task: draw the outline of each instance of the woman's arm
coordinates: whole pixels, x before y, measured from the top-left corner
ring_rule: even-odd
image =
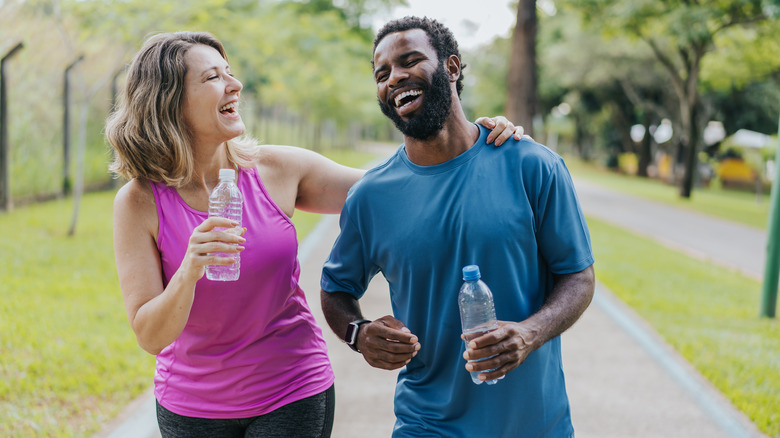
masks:
[[[120,189],[114,201],[114,250],[119,281],[129,321],[139,344],[145,351],[156,355],[180,335],[187,322],[194,297],[195,284],[204,274],[206,264],[227,264],[231,259],[209,256],[208,253],[216,251],[229,252],[242,250],[224,242],[242,243],[244,238],[227,233],[212,231],[215,226],[230,226],[228,219],[208,218],[192,232],[184,260],[167,287],[163,288],[162,270],[159,253],[155,244],[158,224],[156,207],[149,183],[133,180]]]
[[[263,145],[258,161],[258,170],[263,183],[274,202],[291,218],[296,208],[317,213],[336,214],[340,212],[349,189],[366,171],[352,168],[337,163],[315,152],[294,146]]]

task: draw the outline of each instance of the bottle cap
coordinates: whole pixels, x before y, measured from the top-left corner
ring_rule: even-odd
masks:
[[[231,169],[227,168],[229,169],[220,169],[219,172],[219,180],[235,180],[235,169]]]
[[[469,265],[462,268],[463,280],[469,281],[474,280],[481,278],[481,274],[478,265]]]

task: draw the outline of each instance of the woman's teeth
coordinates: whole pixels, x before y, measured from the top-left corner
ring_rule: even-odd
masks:
[[[232,112],[236,109],[238,105],[236,102],[232,102],[232,103],[227,104],[220,108],[219,111],[221,112],[225,112],[227,111]]]

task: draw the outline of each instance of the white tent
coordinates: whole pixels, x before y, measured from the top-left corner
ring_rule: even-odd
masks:
[[[745,129],[740,129],[729,138],[729,142],[734,145],[743,147],[760,149],[770,144],[772,140],[770,136],[758,132]]]

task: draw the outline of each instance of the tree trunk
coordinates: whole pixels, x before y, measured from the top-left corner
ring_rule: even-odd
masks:
[[[74,207],[69,230],[67,235],[71,237],[75,235],[80,211],[80,204],[84,190],[85,151],[86,147],[87,129],[89,106],[89,101],[86,97],[81,105],[81,113],[79,125],[77,149],[77,169],[75,177],[74,198]]]
[[[701,58],[704,52],[703,48],[699,48],[695,52],[688,75],[686,82],[685,95],[681,97],[681,110],[683,130],[683,144],[687,146],[685,150],[685,162],[684,173],[680,188],[680,196],[684,198],[690,198],[693,188],[696,173],[698,169],[698,147],[700,140],[702,134],[698,126],[698,112],[699,106],[698,83],[699,67]]]
[[[572,114],[575,120],[575,146],[581,159],[585,161],[590,161],[590,145],[591,143],[589,135],[586,129],[587,118],[579,116],[576,112]]]
[[[685,148],[685,163],[684,172],[680,188],[680,196],[684,198],[690,198],[693,188],[698,161],[698,145],[700,136],[696,121],[697,117],[697,104],[689,105],[687,117],[689,120],[685,127],[687,134],[687,142],[684,142]]]
[[[637,175],[641,177],[648,177],[648,168],[652,160],[652,135],[649,128],[651,122],[649,116],[645,115],[643,122],[645,130],[642,140],[640,141],[638,159],[638,171]]]
[[[536,0],[520,0],[518,4],[517,17],[512,39],[512,50],[509,67],[508,78],[508,96],[506,108],[506,117],[513,122],[522,126],[527,134],[533,136],[533,119],[536,111],[537,89],[536,53],[535,49],[537,29]]]

